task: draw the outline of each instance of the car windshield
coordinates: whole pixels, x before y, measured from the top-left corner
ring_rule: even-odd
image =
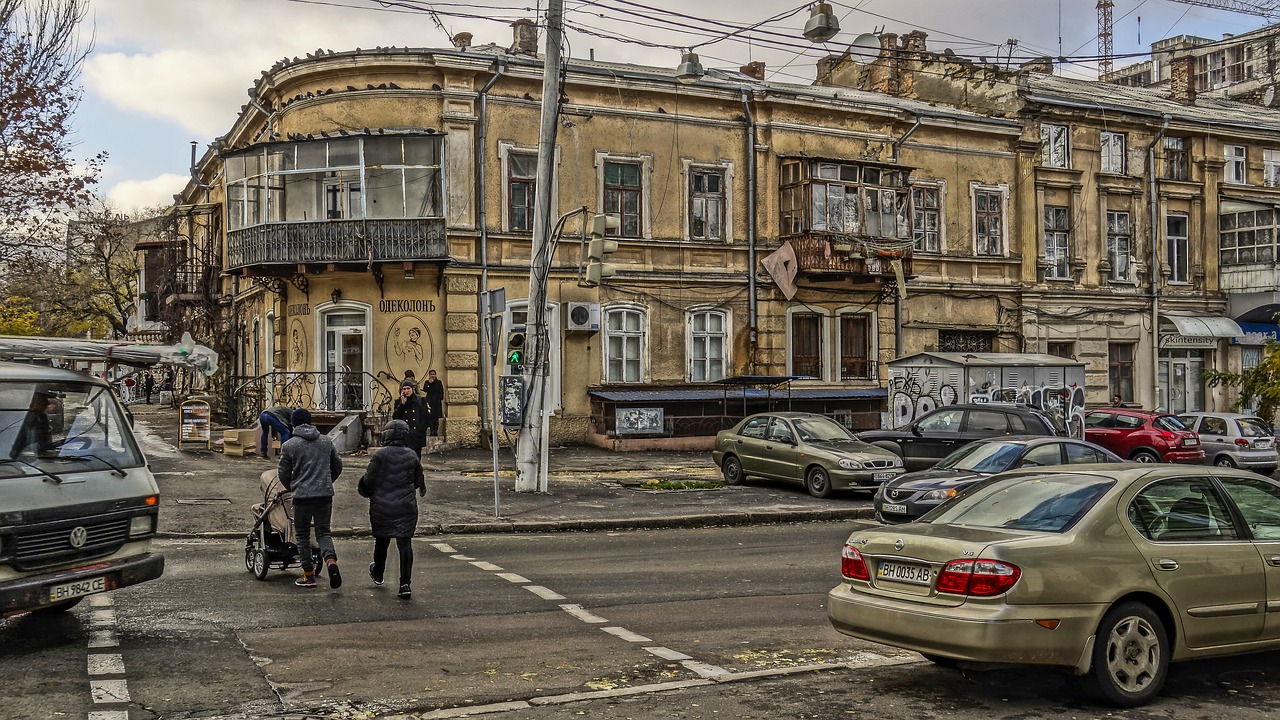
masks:
[[[852,440],[857,440],[845,427],[831,419],[823,417],[806,417],[793,419],[792,423],[802,442],[822,442]]]
[[[949,455],[937,464],[938,468],[962,470],[993,474],[1009,469],[1024,449],[1024,445],[1019,443],[997,442],[967,444]]]
[[[1091,475],[1044,474],[996,477],[978,484],[953,500],[928,513],[919,520],[924,523],[1038,531],[1056,533],[1064,532],[1078,521],[1115,482],[1107,478]]]
[[[1175,416],[1169,415],[1164,416],[1159,416],[1153,419],[1152,423],[1155,428],[1171,432],[1188,430],[1187,426]]]
[[[129,431],[121,407],[107,388],[89,383],[60,382],[0,381],[0,478],[44,473],[52,475],[82,471],[142,466],[144,460]]]
[[[1246,438],[1267,437],[1271,437],[1272,433],[1263,421],[1259,418],[1251,418],[1238,419],[1237,422],[1241,436]]]

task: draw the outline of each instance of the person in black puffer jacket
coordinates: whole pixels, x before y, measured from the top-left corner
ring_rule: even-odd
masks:
[[[423,498],[426,493],[424,473],[419,456],[410,445],[413,436],[409,425],[401,420],[391,420],[385,427],[382,434],[382,448],[373,454],[366,471],[358,485],[359,494],[370,499],[369,515],[372,533],[375,539],[373,562],[369,566],[370,576],[376,585],[382,585],[390,540],[395,537],[399,554],[399,597],[411,598],[411,582],[413,555],[411,542],[416,529],[418,513],[414,490]]]

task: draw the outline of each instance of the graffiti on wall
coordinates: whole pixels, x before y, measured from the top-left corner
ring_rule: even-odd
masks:
[[[956,387],[936,369],[928,367],[903,367],[903,374],[891,376],[889,392],[891,398],[890,409],[893,414],[893,427],[900,427],[941,406],[956,404],[959,398]]]
[[[957,390],[959,373],[953,371],[945,375],[937,369],[929,367],[906,367],[895,371],[890,380],[890,410],[893,414],[892,427],[901,427],[938,407],[955,404],[959,402],[980,403],[996,402],[1025,404],[1039,409],[1062,424],[1073,437],[1083,438],[1085,393],[1084,388],[1075,383],[1056,386],[1045,383],[1035,385],[1025,383],[1017,387],[1003,387],[999,368],[969,368],[967,393],[962,396]]]

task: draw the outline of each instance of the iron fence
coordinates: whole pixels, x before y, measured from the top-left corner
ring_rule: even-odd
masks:
[[[356,411],[365,413],[366,422],[377,430],[392,413],[398,389],[388,385],[388,379],[365,372],[350,371],[310,372],[279,371],[256,376],[237,376],[232,378],[232,389],[228,401],[228,421],[236,427],[250,427],[267,407],[276,405],[326,412]]]

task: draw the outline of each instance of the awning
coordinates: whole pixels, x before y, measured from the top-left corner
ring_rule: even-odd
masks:
[[[1211,337],[1222,338],[1243,336],[1244,332],[1238,323],[1230,318],[1218,316],[1192,316],[1161,314],[1161,318],[1173,325],[1177,333],[1185,337]]]

